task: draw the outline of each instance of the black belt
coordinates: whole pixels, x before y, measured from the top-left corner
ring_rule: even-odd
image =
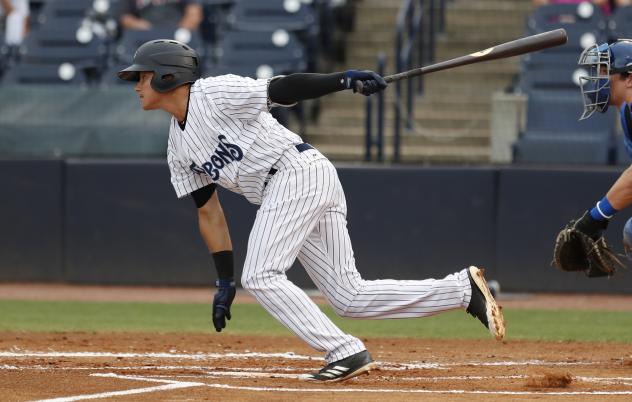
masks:
[[[308,150],[313,149],[314,149],[314,147],[308,143],[302,143],[294,145],[296,146],[294,147],[301,153]],[[274,168],[271,168],[268,173],[269,176],[273,176],[278,170]],[[264,182],[264,187],[266,186],[269,179],[269,178]]]

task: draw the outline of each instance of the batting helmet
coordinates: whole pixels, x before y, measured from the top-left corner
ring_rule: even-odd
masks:
[[[589,72],[589,76],[580,77],[581,87],[584,104],[584,111],[579,120],[590,117],[596,111],[603,113],[607,111],[609,105],[610,95],[610,75],[632,71],[632,40],[628,39],[620,39],[610,44],[606,43],[599,45],[596,44],[585,49],[581,55],[578,64],[587,67]]]
[[[127,81],[139,81],[140,72],[154,72],[150,87],[161,93],[167,92],[187,83],[192,83],[200,78],[200,68],[199,57],[196,51],[182,42],[168,39],[160,39],[147,42],[140,46],[134,55],[132,65],[118,72],[118,77]]]

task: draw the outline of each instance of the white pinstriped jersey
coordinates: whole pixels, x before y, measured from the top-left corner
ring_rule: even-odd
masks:
[[[315,349],[325,352],[328,364],[367,349],[361,340],[340,330],[303,291],[288,280],[285,274],[297,257],[315,284],[327,298],[338,314],[358,318],[393,318],[420,317],[467,306],[471,298],[471,288],[466,269],[438,280],[431,279],[412,281],[380,280],[369,281],[362,279],[356,267],[346,222],[347,207],[343,189],[334,166],[314,147],[293,147],[302,142],[299,136],[287,130],[268,113],[268,82],[229,75],[198,80],[191,87],[186,126],[183,131],[173,118],[170,130],[168,158],[174,187],[179,198],[213,182],[243,195],[253,203],[260,204],[249,238],[241,280],[242,284],[268,312]],[[273,164],[277,173],[268,175]],[[264,198],[264,181],[269,178]]]
[[[171,173],[171,180],[178,197],[183,197],[195,190],[214,182],[227,189],[243,195],[252,203],[260,204],[265,180],[273,164],[280,158],[284,151],[294,145],[302,142],[299,136],[288,130],[269,114],[267,78],[257,80],[231,75],[226,75],[197,80],[191,87],[185,130],[181,129],[174,117],[171,122],[168,149],[168,162]]]

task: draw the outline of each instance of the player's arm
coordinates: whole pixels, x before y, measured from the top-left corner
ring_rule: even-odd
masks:
[[[209,250],[213,255],[218,277],[216,284],[218,289],[213,302],[213,321],[216,331],[220,332],[226,325],[226,319],[231,319],[230,308],[235,296],[234,267],[232,246],[228,226],[213,183],[190,193],[197,207],[199,230]]]
[[[632,204],[632,165],[623,172],[604,197],[595,204],[595,206],[585,212],[582,217],[575,222],[574,227],[595,240],[601,237],[603,232],[607,227],[610,219],[614,216],[614,214]]]
[[[180,22],[180,27],[193,31],[197,30],[199,26],[203,19],[203,11],[201,5],[193,2],[186,4],[184,11],[184,14]]]
[[[281,77],[275,78],[270,82],[268,89],[268,95],[271,103],[279,105],[291,105],[303,100],[317,98],[329,94],[347,89],[352,89],[355,93],[355,82],[362,81],[363,85],[362,94],[367,96],[382,90],[387,87],[387,84],[381,76],[374,72],[370,71],[347,70],[349,71],[328,74],[310,73],[296,73]]]
[[[13,12],[13,7],[11,1],[12,0],[0,0],[0,4],[4,10],[5,17],[6,16],[7,16]]]
[[[632,204],[632,165],[625,170],[609,190],[606,196],[613,208],[618,211],[623,209]]]

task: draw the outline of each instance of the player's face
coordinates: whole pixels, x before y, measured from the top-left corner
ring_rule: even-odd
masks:
[[[620,107],[623,102],[630,102],[630,98],[632,93],[632,75],[628,75],[627,77],[622,77],[621,74],[614,74],[610,76],[610,104],[616,107]]]
[[[140,72],[140,78],[134,88],[136,92],[139,96],[142,106],[144,110],[151,110],[160,108],[159,103],[161,98],[160,94],[151,87],[151,81],[153,77],[153,72]]]

